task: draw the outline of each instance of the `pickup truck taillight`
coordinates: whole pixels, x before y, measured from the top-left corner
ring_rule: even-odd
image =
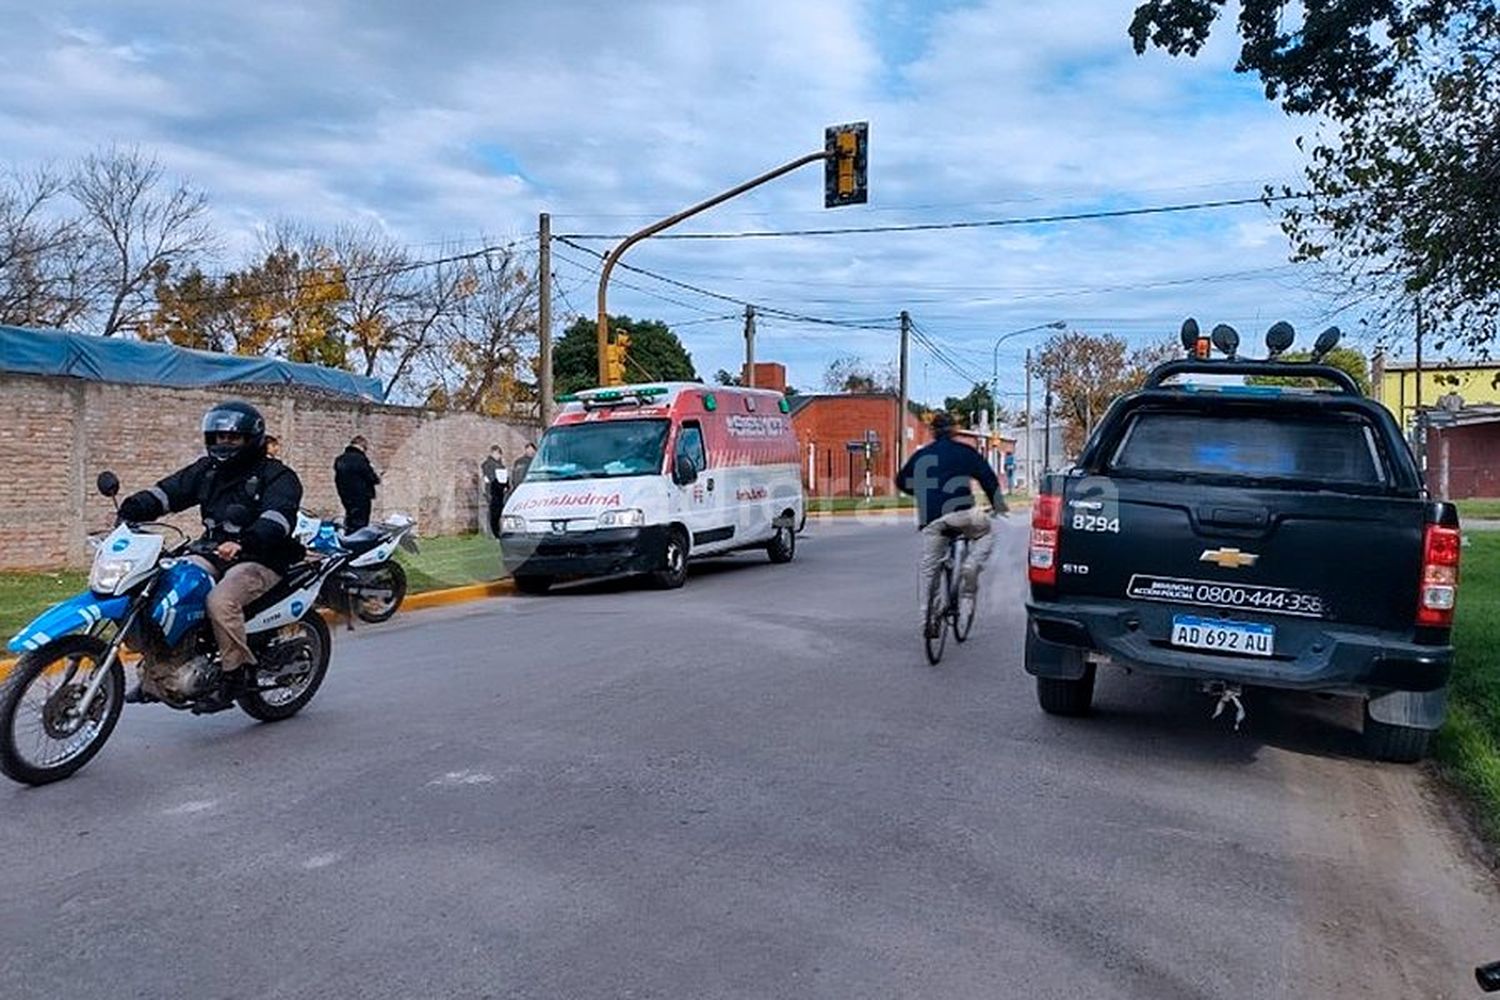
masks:
[[[1057,574],[1056,560],[1061,522],[1062,496],[1044,494],[1037,497],[1033,505],[1028,570],[1029,580],[1031,584],[1052,586],[1056,584]]]
[[[1461,536],[1458,528],[1430,524],[1425,527],[1422,573],[1417,612],[1417,624],[1423,626],[1450,627],[1453,621],[1460,558]]]

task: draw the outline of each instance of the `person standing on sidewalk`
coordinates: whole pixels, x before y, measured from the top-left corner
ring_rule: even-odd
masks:
[[[495,537],[499,538],[501,519],[510,476],[510,469],[506,466],[501,448],[498,444],[491,446],[489,454],[480,467],[484,481],[488,506],[488,522],[491,534]]]
[[[369,525],[372,504],[380,478],[373,468],[366,454],[367,440],[363,435],[356,435],[334,463],[335,487],[345,511],[344,531],[351,532]]]

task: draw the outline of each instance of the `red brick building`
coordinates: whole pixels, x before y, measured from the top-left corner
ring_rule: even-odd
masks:
[[[897,452],[895,441],[899,403],[896,394],[878,393],[825,394],[791,396],[793,426],[802,449],[804,485],[811,495],[862,495],[865,488],[867,465],[863,443],[868,439],[871,443],[868,465],[870,484],[875,495],[893,495]],[[927,441],[926,431],[918,417],[906,415],[907,454]]]

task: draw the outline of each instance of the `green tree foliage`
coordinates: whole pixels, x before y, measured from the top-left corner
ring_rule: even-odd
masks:
[[[1322,359],[1322,363],[1339,369],[1350,375],[1366,395],[1370,392],[1371,386],[1368,364],[1364,355],[1356,349],[1338,346]],[[1277,377],[1253,376],[1246,379],[1247,384],[1319,387],[1327,387],[1327,383],[1314,379],[1283,378]],[[1293,351],[1282,355],[1280,360],[1292,362],[1303,362],[1311,360],[1311,353],[1307,351]]]
[[[628,378],[633,381],[699,381],[698,376],[690,356],[678,338],[665,323],[655,320],[633,320],[627,316],[611,316],[609,321],[612,332],[627,334],[630,338],[626,365]],[[572,323],[554,345],[554,386],[558,393],[572,393],[598,385],[596,325],[593,320],[581,317]]]
[[[961,397],[947,397],[944,402],[944,409],[964,426],[973,427],[979,424],[981,413],[991,412],[993,401],[988,385],[981,382],[975,382],[967,394]],[[1003,413],[1000,419],[1004,421]]]
[[[1440,350],[1447,342],[1486,352],[1500,331],[1500,13],[1494,0],[1351,0],[1292,3],[1288,0],[1242,0],[1237,27],[1242,43],[1237,70],[1259,74],[1268,95],[1290,113],[1310,116],[1316,121],[1305,174],[1309,199],[1285,202],[1282,223],[1297,261],[1323,262],[1346,301],[1364,303],[1380,333],[1410,328],[1409,317],[1417,307],[1425,311]],[[1130,31],[1137,53],[1155,45],[1174,55],[1199,53],[1227,0],[1149,0],[1137,7]]]

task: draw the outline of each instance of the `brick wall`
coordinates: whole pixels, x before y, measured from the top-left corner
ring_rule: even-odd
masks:
[[[96,472],[107,467],[120,476],[123,493],[141,489],[203,453],[199,422],[204,411],[225,398],[242,398],[262,409],[270,432],[283,442],[282,458],[297,471],[304,485],[304,508],[333,515],[341,510],[333,486],[332,461],[357,432],[370,440],[369,456],[383,480],[374,506],[375,516],[400,510],[417,518],[422,535],[477,531],[481,518],[479,467],[492,443],[500,443],[509,462],[538,434],[537,428],[468,414],[438,415],[417,409],[337,400],[280,388],[180,389],[120,385],[50,377],[2,374],[0,382],[0,526],[0,570],[88,565],[85,532],[105,527],[112,522],[113,506],[93,490]]]

